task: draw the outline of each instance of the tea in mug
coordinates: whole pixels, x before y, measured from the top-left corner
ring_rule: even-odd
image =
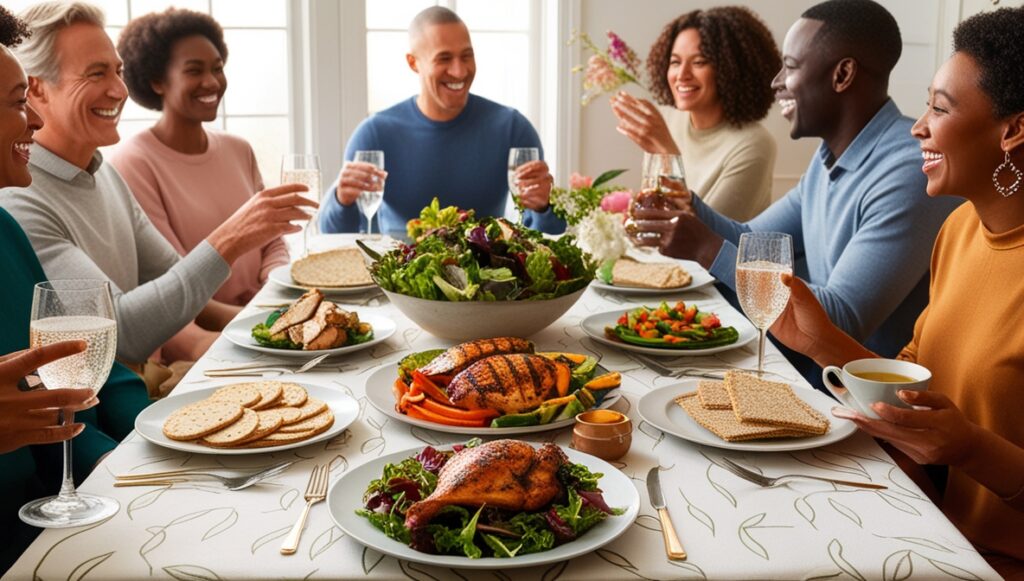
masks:
[[[863,380],[891,383],[912,383],[916,381],[909,377],[894,373],[886,372],[864,371],[850,374]]]

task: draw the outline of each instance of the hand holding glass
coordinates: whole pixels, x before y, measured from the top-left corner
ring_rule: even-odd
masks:
[[[303,196],[319,204],[322,192],[320,166],[318,155],[312,154],[288,154],[283,156],[281,170],[281,184],[294,183],[306,185],[308,190]],[[303,256],[310,252],[310,240],[319,233],[317,214],[315,213],[303,228]]]
[[[521,166],[532,161],[536,161],[540,159],[540,153],[539,148],[533,147],[516,147],[509,150],[507,179],[511,200],[514,207],[519,208],[518,199],[520,193],[516,176],[516,170]],[[522,223],[522,210],[518,210],[519,222]]]
[[[373,218],[383,203],[384,179],[374,174],[372,178],[374,189],[361,192],[357,200],[357,205],[361,213],[367,218],[367,234],[372,234],[372,226]],[[357,151],[354,156],[353,161],[371,164],[380,170],[384,170],[384,151],[369,150],[367,151]]]
[[[70,340],[83,340],[88,344],[85,351],[44,365],[37,370],[47,389],[88,388],[98,392],[107,379],[116,353],[117,329],[109,283],[103,280],[57,280],[37,284],[34,289],[30,328],[30,345],[34,347]],[[71,441],[63,441],[63,481],[59,495],[33,501],[23,506],[18,516],[29,525],[50,528],[60,528],[84,525],[102,520],[116,513],[120,506],[115,499],[76,492],[72,474]],[[59,417],[62,425],[73,422],[73,413],[61,411]]]
[[[745,314],[760,331],[758,350],[758,376],[762,375],[766,335],[768,329],[785,309],[790,297],[790,288],[782,282],[782,274],[793,274],[793,260],[792,239],[788,234],[771,232],[751,232],[740,235],[736,271],[736,289],[739,301]]]

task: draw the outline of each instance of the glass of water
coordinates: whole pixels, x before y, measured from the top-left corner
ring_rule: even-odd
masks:
[[[314,154],[287,154],[282,157],[281,174],[281,184],[296,183],[306,185],[308,190],[303,196],[319,204],[321,200],[321,177],[319,157]],[[310,252],[310,240],[319,233],[318,214],[314,213],[303,229],[303,256]]]
[[[783,312],[789,300],[791,290],[781,280],[782,274],[793,274],[793,253],[791,236],[785,233],[769,232],[751,232],[740,234],[736,271],[736,289],[739,301],[745,314],[759,330],[758,363],[758,376],[762,375],[765,344],[767,330]]]
[[[69,340],[84,340],[87,344],[86,351],[54,361],[39,368],[39,376],[47,389],[88,388],[99,391],[106,381],[115,357],[117,342],[117,329],[109,283],[104,280],[57,280],[38,283],[34,289],[30,327],[30,343],[32,348]],[[63,480],[59,495],[28,502],[18,511],[21,520],[35,527],[60,528],[79,526],[100,521],[116,513],[119,508],[118,502],[110,498],[76,492],[72,472],[71,441],[63,441]],[[58,417],[62,425],[73,423],[73,413],[61,410]]]
[[[539,148],[533,147],[516,147],[509,150],[507,179],[510,196],[513,206],[517,208],[520,223],[522,223],[522,211],[519,206],[518,199],[520,194],[515,174],[517,169],[521,166],[531,161],[535,161],[540,159],[540,153]]]
[[[372,225],[373,219],[383,202],[384,188],[384,179],[376,175],[372,177],[373,184],[371,190],[360,192],[357,202],[360,212],[367,218],[367,234],[372,234]],[[371,164],[382,171],[385,167],[384,160],[384,152],[377,150],[364,150],[355,152],[353,161]]]

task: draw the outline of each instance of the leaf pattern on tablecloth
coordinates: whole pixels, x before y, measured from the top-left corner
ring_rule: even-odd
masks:
[[[133,513],[137,511],[152,505],[167,491],[173,486],[169,484],[141,494],[128,503],[126,513],[129,519],[133,519]]]
[[[801,463],[822,470],[831,471],[858,476],[870,480],[870,473],[859,461],[841,454],[836,453],[821,449],[816,449],[809,452],[810,460],[802,456],[791,452],[789,456]]]
[[[949,576],[958,579],[966,581],[981,581],[980,577],[973,573],[955,565],[934,559],[928,558],[915,552],[913,553],[923,558],[934,567]]]
[[[637,567],[628,559],[619,553],[606,549],[597,549],[594,554],[603,560],[635,576],[640,576]]]
[[[665,433],[652,425],[645,421],[641,421],[637,426],[636,430],[655,441],[654,442],[650,449],[652,450],[658,446],[665,438]]]
[[[167,530],[173,527],[199,519],[211,514],[225,512],[226,516],[217,522],[214,526],[207,530],[200,540],[204,540],[219,533],[210,536],[211,531],[222,525],[226,519],[230,521],[230,515],[235,512],[235,520],[237,520],[237,510],[232,507],[215,507],[185,514],[178,517],[161,526],[152,526],[145,529],[151,536],[142,545],[139,550],[139,555],[146,563],[149,568],[150,575],[152,575],[153,567],[147,556],[151,552],[161,546],[167,539]]]
[[[920,511],[905,501],[899,498],[886,493],[885,491],[874,491],[880,498],[895,509],[905,513],[917,516],[921,516]]]
[[[860,516],[852,509],[840,503],[832,498],[828,498],[828,502],[834,510],[854,523],[859,527],[863,529],[863,522]]]
[[[427,445],[433,446],[435,447],[445,445],[443,441],[439,439],[438,433],[416,426],[412,426],[410,432],[412,436]]]
[[[174,579],[178,581],[222,581],[221,577],[211,570],[207,568],[194,565],[186,565],[175,565],[164,567],[163,570]]]
[[[684,561],[668,560],[667,562],[671,565],[684,570],[693,575],[699,579],[706,580],[707,576],[703,569],[690,561]]]
[[[352,436],[351,431],[347,429],[344,430],[337,436],[328,441],[324,449],[327,451],[335,451],[346,447]]]
[[[829,543],[827,548],[828,554],[831,559],[843,572],[860,581],[866,581],[865,577],[851,564],[847,561],[843,555],[844,548],[841,542],[837,539],[833,538]]]
[[[766,548],[754,538],[751,532],[753,530],[775,528],[794,528],[790,525],[767,525],[761,524],[768,514],[762,512],[748,518],[741,523],[738,529],[738,536],[746,548],[756,555],[766,560],[770,560],[769,554]]]
[[[222,520],[206,531],[202,538],[203,542],[222,533],[229,529],[236,524],[239,518],[238,511],[232,508],[228,514]]]
[[[40,579],[39,571],[49,556],[54,551],[65,542],[76,536],[86,533],[104,524],[116,516],[116,513],[114,516],[89,526],[83,527],[53,543],[43,554],[33,569],[33,579]]]
[[[918,537],[900,536],[887,536],[874,534],[875,537],[900,541],[937,551],[954,554],[953,550],[937,542],[931,540]]]
[[[364,546],[362,552],[362,566],[364,575],[368,575],[382,562],[386,555],[368,547]]]
[[[651,515],[639,515],[633,524],[642,528],[660,533],[661,529],[660,521],[658,518]]]
[[[901,550],[893,553],[886,557],[883,563],[883,579],[886,581],[902,581],[909,578],[913,573],[912,551],[908,550]]]
[[[557,581],[564,572],[568,565],[567,559],[550,566],[544,573],[541,578],[541,581]]]
[[[816,512],[808,500],[811,495],[805,495],[794,500],[794,507],[798,514],[802,517],[817,531],[817,527],[815,524]]]
[[[68,581],[82,581],[93,569],[101,564],[109,558],[116,551],[111,551],[104,554],[98,555],[87,560],[81,563],[74,568],[68,577]]]
[[[300,496],[300,491],[295,488],[289,488],[282,493],[278,498],[278,502],[279,508],[272,509],[264,512],[265,513],[269,513],[281,511],[287,511]]]
[[[250,549],[252,554],[255,554],[257,550],[269,543],[286,536],[292,527],[292,525],[287,525],[287,526],[271,531],[257,538],[251,545]]]
[[[713,479],[711,475],[712,471],[712,467],[716,466],[713,461],[706,469],[706,478],[712,487],[727,500],[731,503],[734,508],[737,507],[737,501],[734,495],[727,489]],[[702,456],[703,452],[701,452]]]
[[[890,489],[890,493],[899,494],[917,500],[922,500],[921,495],[909,488],[899,483],[895,477],[900,476],[906,477],[902,471],[897,466],[893,466],[887,473],[887,478],[891,484]]]
[[[316,537],[310,545],[309,554],[309,560],[314,560],[333,545],[346,536],[337,526],[332,525]]]
[[[403,574],[409,579],[416,581],[423,581],[427,580],[436,581],[442,581],[439,578],[420,568],[420,566],[415,563],[401,560],[398,560],[399,566]]]
[[[692,517],[709,529],[712,535],[715,536],[715,526],[714,521],[710,515],[689,500],[680,487],[679,492],[687,506],[687,510]]]
[[[361,454],[368,455],[372,452],[377,452],[377,456],[381,456],[385,448],[386,440],[383,435],[383,429],[387,424],[389,420],[385,419],[383,424],[379,424],[373,417],[367,417],[366,420],[371,427],[377,431],[377,435],[370,438],[363,442],[360,448]]]

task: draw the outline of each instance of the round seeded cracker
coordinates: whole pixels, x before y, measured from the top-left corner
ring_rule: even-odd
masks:
[[[182,407],[171,413],[165,421],[162,430],[164,435],[170,439],[181,441],[193,440],[215,432],[233,423],[243,415],[243,408],[236,402],[228,400],[214,400],[206,399]]]
[[[203,437],[200,443],[214,447],[230,447],[250,437],[257,429],[259,425],[259,417],[257,413],[249,408],[244,409],[242,417],[235,422],[215,432]]]
[[[283,383],[275,381],[264,381],[253,384],[259,391],[261,395],[261,400],[252,407],[256,410],[262,410],[278,404],[282,398],[283,392]]]
[[[334,416],[329,408],[320,413],[301,421],[281,428],[281,432],[286,433],[299,433],[320,428],[325,423],[329,426],[333,424],[334,420]]]
[[[308,397],[306,402],[301,406],[297,408],[300,412],[300,418],[296,421],[301,421],[319,414],[328,408],[327,404],[324,401],[314,397]]]
[[[244,407],[252,407],[261,401],[262,397],[261,393],[254,383],[239,383],[225,386],[215,390],[208,399],[233,401]]]
[[[300,385],[292,383],[282,383],[283,393],[282,398],[279,403],[289,406],[296,407],[302,406],[306,401],[308,397],[308,392]]]

